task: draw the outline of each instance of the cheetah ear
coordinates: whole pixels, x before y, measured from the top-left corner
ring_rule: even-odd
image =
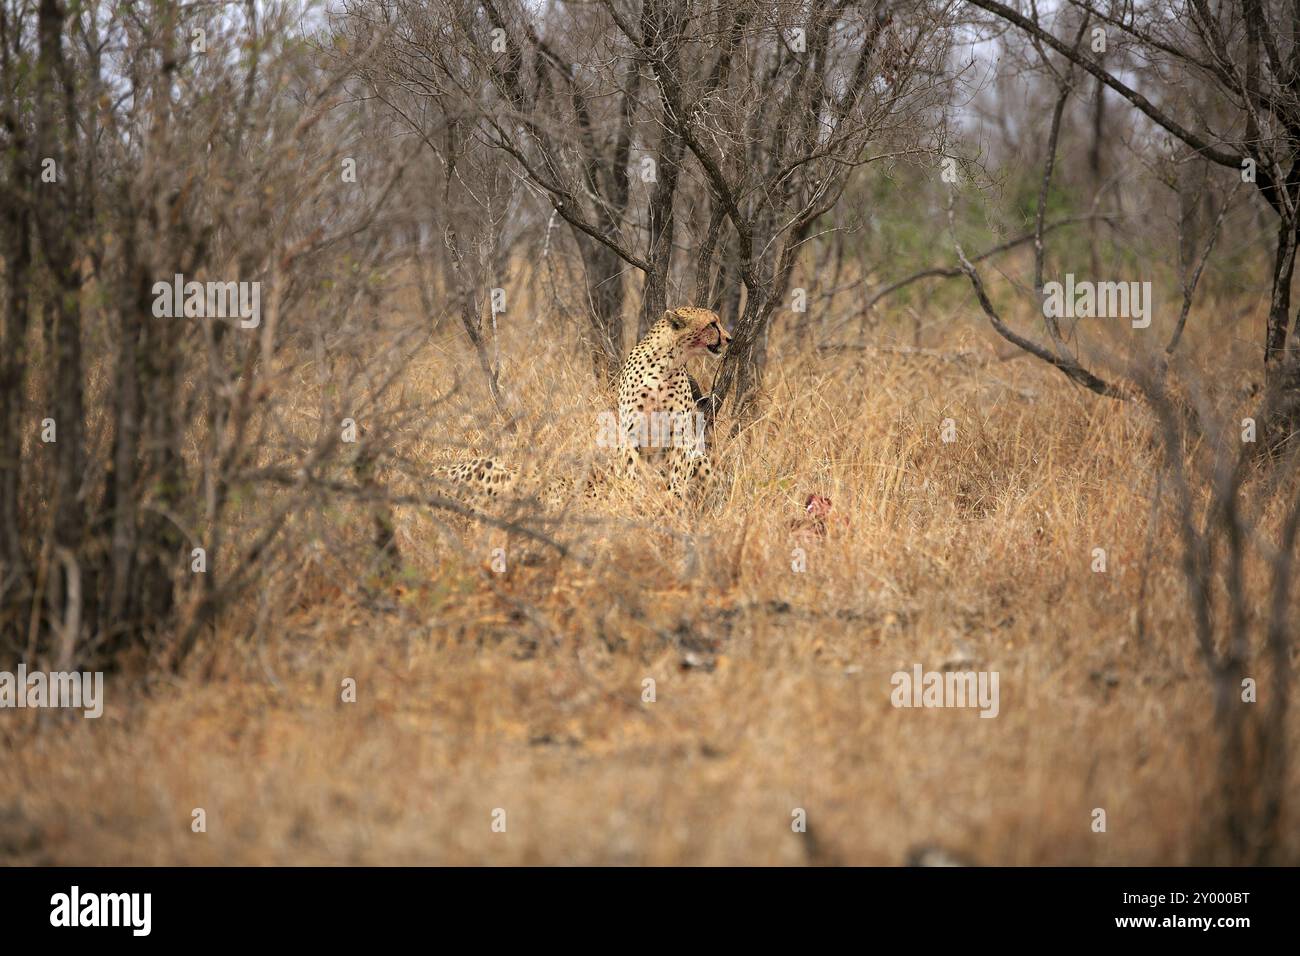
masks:
[[[685,329],[689,324],[689,320],[673,310],[667,310],[664,316],[668,321],[671,326],[675,329]]]

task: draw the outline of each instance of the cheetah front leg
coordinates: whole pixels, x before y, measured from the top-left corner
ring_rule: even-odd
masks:
[[[679,449],[674,456],[671,468],[669,486],[671,492],[679,497],[683,497],[688,487],[704,488],[712,474],[711,462],[706,454],[688,449]]]
[[[641,416],[625,415],[621,443],[618,449],[618,458],[615,469],[616,477],[631,479],[635,479],[640,469],[641,457],[639,450],[641,439]]]
[[[615,476],[622,479],[636,479],[639,470],[640,460],[639,452],[633,447],[628,446],[618,448],[618,456],[615,469]]]

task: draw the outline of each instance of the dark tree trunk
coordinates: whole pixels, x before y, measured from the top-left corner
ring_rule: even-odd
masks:
[[[658,181],[651,197],[648,215],[649,237],[649,260],[652,268],[646,277],[637,335],[643,336],[667,309],[667,284],[674,239],[674,201],[684,144],[680,137],[666,129],[657,164]]]
[[[574,231],[583,259],[588,297],[587,312],[589,323],[587,342],[594,370],[600,382],[612,382],[619,370],[623,348],[623,305],[624,297],[623,276],[625,265],[622,259],[606,246]]]
[[[15,592],[21,596],[29,590],[29,557],[25,552],[19,513],[22,435],[25,421],[30,426],[24,407],[24,392],[27,340],[30,323],[31,216],[25,201],[7,205],[4,217],[4,259],[7,284],[5,309],[0,310],[0,475],[0,561],[6,578],[12,578]],[[19,136],[11,155],[10,188],[19,194],[30,195],[32,180],[30,159]]]
[[[53,547],[45,552],[48,565],[46,593],[51,623],[60,626],[64,647],[77,643],[81,635],[67,632],[74,622],[86,619],[82,607],[71,604],[95,592],[80,569],[86,543],[86,510],[81,491],[85,467],[84,391],[79,267],[76,261],[73,215],[77,207],[76,104],[61,45],[65,12],[56,0],[42,0],[38,13],[38,60],[36,74],[36,156],[42,161],[53,160],[58,180],[34,184],[37,233],[44,263],[54,284],[52,300],[46,304],[44,327],[47,353],[51,358],[51,376],[47,384],[47,408],[55,423],[56,439],[51,448],[53,473],[49,498]],[[69,588],[69,577],[74,573],[81,579],[78,589]]]
[[[685,145],[684,140],[670,124],[665,124],[656,161],[656,182],[650,198],[648,212],[648,260],[651,267],[646,276],[637,334],[643,336],[667,309],[667,282],[671,261],[675,232],[674,203]],[[676,72],[680,70],[681,32],[683,21],[683,9],[675,4],[662,6],[648,1],[642,9],[642,29],[646,44],[664,51],[660,69]],[[660,97],[666,114],[669,107]]]

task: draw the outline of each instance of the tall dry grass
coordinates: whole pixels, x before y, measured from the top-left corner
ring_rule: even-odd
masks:
[[[623,487],[540,528],[571,553],[426,508],[399,506],[392,515],[403,566],[386,570],[371,561],[368,503],[336,504],[295,516],[287,558],[255,599],[228,617],[175,680],[112,674],[105,717],[97,721],[24,714],[0,723],[7,755],[0,785],[0,857],[24,863],[224,864],[359,863],[901,864],[914,846],[936,843],[986,864],[1177,864],[1221,858],[1213,827],[1216,761],[1208,679],[1195,649],[1169,507],[1151,508],[1160,451],[1144,407],[1097,399],[1031,359],[1004,359],[1005,347],[966,310],[928,333],[935,355],[868,348],[819,351],[777,338],[760,417],[733,435],[721,421],[714,497],[695,512],[653,495],[637,504]],[[491,429],[471,358],[453,331],[424,344],[392,390],[381,479],[391,493],[419,492],[421,466],[468,449],[495,450],[560,474],[590,462],[595,413],[609,404],[578,355],[549,342],[526,309],[503,325],[503,380],[524,425],[512,436]],[[892,708],[890,674],[916,664],[1000,672],[1000,714]],[[1249,358],[1210,333],[1185,343],[1190,355],[1221,368],[1205,385],[1228,410]],[[793,572],[791,523],[812,491],[834,500],[830,534],[807,548],[807,571]],[[318,379],[304,373],[285,428],[315,428]],[[1263,565],[1250,565],[1245,584],[1265,604]],[[240,504],[252,528],[266,501],[253,494]],[[809,833],[791,832],[793,809],[806,810]],[[191,832],[191,810],[206,810],[207,833]],[[506,573],[489,569],[493,548],[505,548]],[[1107,832],[1092,832],[1093,808],[1106,809]],[[357,702],[341,701],[343,679],[356,680]],[[1300,861],[1295,829],[1280,858]],[[506,810],[506,833],[492,832],[493,809]],[[1107,571],[1093,572],[1093,548],[1106,549]],[[943,420],[952,418],[957,440],[941,441]],[[655,702],[642,702],[646,679],[655,681]]]

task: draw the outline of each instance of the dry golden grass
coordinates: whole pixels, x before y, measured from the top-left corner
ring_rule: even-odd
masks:
[[[868,350],[817,353],[775,348],[761,420],[720,444],[718,497],[695,518],[662,501],[627,521],[624,489],[556,529],[576,558],[410,507],[395,516],[406,575],[375,585],[347,553],[304,543],[290,589],[272,590],[224,625],[178,679],[145,684],[127,674],[111,677],[103,719],[9,719],[0,801],[0,855],[14,862],[76,864],[409,864],[564,863],[704,864],[903,863],[911,846],[937,843],[987,864],[1177,864],[1212,859],[1216,753],[1206,672],[1194,649],[1176,543],[1164,519],[1145,558],[1158,451],[1145,410],[1084,394],[1033,360],[998,361],[991,333],[967,319],[930,344],[974,353],[959,359]],[[519,328],[505,344],[507,386],[532,425],[510,450],[563,472],[590,455],[590,425],[603,400],[578,359],[535,351],[536,333]],[[894,709],[889,702],[893,671],[957,661],[1001,674],[1000,716],[981,720],[973,710]],[[809,551],[807,572],[793,573],[789,523],[810,491],[829,495],[842,522]],[[451,335],[421,352],[404,377],[407,393],[431,397],[472,364]],[[410,431],[399,435],[403,456],[432,462],[461,436]],[[369,533],[359,504],[335,516],[341,534],[356,545]],[[1149,574],[1145,641],[1137,640],[1137,593]],[[1246,584],[1264,608],[1262,567],[1250,566]],[[485,568],[496,545],[507,547],[507,574]],[[793,808],[806,809],[810,834],[791,833]],[[207,833],[190,832],[194,807],[207,810]],[[1108,551],[1107,573],[1090,570],[1094,547]],[[1107,833],[1091,832],[1094,807],[1108,811]],[[345,677],[357,680],[357,703],[340,701]],[[1293,827],[1279,858],[1300,860]],[[507,832],[492,832],[493,808],[507,810]],[[940,441],[943,419],[954,419],[957,441]],[[656,681],[656,701],[642,703],[644,679]],[[488,444],[466,416],[467,443]],[[1289,740],[1300,740],[1294,707]]]

